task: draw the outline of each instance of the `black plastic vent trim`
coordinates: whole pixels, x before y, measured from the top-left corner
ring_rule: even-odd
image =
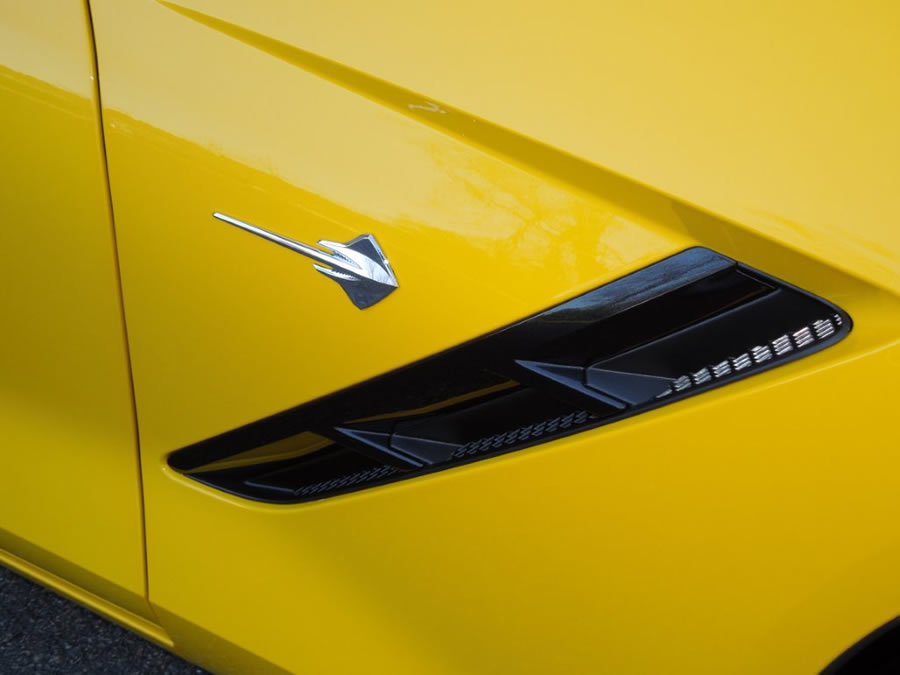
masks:
[[[852,327],[849,315],[830,303],[706,249],[695,247],[508,327],[432,357],[282,413],[176,451],[168,459],[173,468],[207,485],[254,500],[288,504],[317,499],[445,469],[540,443],[622,419],[777,366],[819,350],[843,338]],[[238,467],[218,468],[216,463],[285,439],[312,433],[320,437],[319,449],[290,459],[268,460],[263,457]]]

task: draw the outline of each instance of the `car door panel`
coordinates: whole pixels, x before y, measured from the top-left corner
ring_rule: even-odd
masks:
[[[0,198],[4,222],[0,230],[0,318],[0,449],[3,465],[0,475],[0,548],[142,617],[152,616],[146,603],[141,493],[131,386],[106,180],[91,32],[85,3],[68,0],[64,2],[6,3],[0,18],[0,124],[3,130],[3,161],[0,167]]]

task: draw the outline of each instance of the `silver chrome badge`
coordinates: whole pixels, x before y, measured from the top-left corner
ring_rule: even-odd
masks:
[[[328,266],[314,265],[315,269],[334,280],[341,286],[355,306],[361,309],[370,307],[383,299],[399,286],[390,264],[374,237],[369,234],[360,235],[346,244],[320,239],[317,244],[330,251],[324,251],[215,211],[213,217],[287,248]]]

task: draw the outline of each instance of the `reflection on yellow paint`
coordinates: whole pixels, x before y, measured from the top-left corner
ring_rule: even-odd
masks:
[[[630,185],[609,199],[528,169],[523,163],[490,154],[440,130],[382,109],[316,78],[307,83],[322,115],[343,120],[338,126],[294,129],[289,137],[269,126],[257,127],[257,153],[266,148],[268,160],[248,160],[246,134],[223,134],[214,148],[150,126],[114,109],[106,110],[107,137],[137,386],[145,400],[143,431],[147,443],[157,438],[168,452],[201,435],[206,436],[287,408],[482,334],[690,245],[680,233],[681,223],[664,198]],[[289,252],[239,236],[210,217],[217,209],[301,241],[346,240],[363,233],[375,233],[398,275],[400,289],[376,309],[353,313],[338,289],[328,288]],[[174,410],[195,400],[206,400],[210,417],[172,419]],[[178,319],[179,332],[164,331],[152,317],[162,314]],[[317,344],[319,326],[337,326],[328,345]],[[249,350],[280,354],[279,363],[247,356]],[[601,187],[625,182],[596,171]],[[219,325],[217,343],[207,341],[210,320]],[[161,362],[154,356],[163,348],[174,356]],[[303,349],[314,349],[321,357],[311,363]],[[209,114],[224,124],[223,111],[210,109]],[[199,369],[186,379],[183,364]],[[417,316],[415,328],[409,333],[409,316]]]
[[[26,3],[4,3],[0,15],[0,339],[0,554],[5,561],[24,559],[58,589],[78,585],[91,607],[107,609],[115,602],[131,625],[144,625],[152,616],[147,599],[141,494],[134,412],[95,85],[91,42],[83,3],[37,0]]]

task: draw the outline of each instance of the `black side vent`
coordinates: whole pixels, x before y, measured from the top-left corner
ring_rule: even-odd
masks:
[[[557,438],[645,411],[773,367],[818,350],[841,339],[851,329],[850,317],[833,305],[708,250],[691,249],[506,328],[430,358],[280,414],[177,451],[170,456],[170,466],[204,483],[255,500],[290,503],[325,497],[439,470]]]

